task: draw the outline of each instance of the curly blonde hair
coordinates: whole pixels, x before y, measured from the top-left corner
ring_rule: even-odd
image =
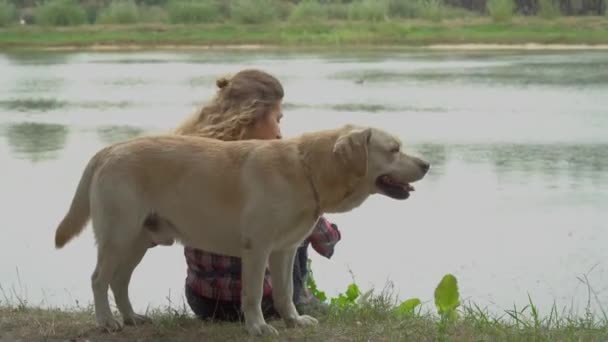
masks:
[[[176,134],[185,135],[193,135],[213,138],[221,140],[241,140],[249,138],[250,130],[257,121],[272,111],[282,100],[284,96],[284,91],[280,82],[273,76],[263,71],[254,69],[245,69],[230,77],[222,77],[216,81],[218,91],[211,101],[184,121],[175,131]]]

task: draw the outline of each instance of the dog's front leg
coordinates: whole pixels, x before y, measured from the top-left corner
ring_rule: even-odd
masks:
[[[317,325],[318,321],[315,318],[307,315],[299,315],[293,302],[293,268],[296,251],[296,247],[284,250],[278,250],[271,253],[269,258],[269,262],[271,277],[273,284],[273,293],[272,291],[274,306],[283,319],[288,327]]]
[[[263,293],[263,284],[265,272],[269,251],[261,246],[251,246],[250,240],[244,243],[242,258],[242,300],[241,304],[245,319],[246,328],[250,335],[278,335],[278,331],[272,326],[266,323],[262,312],[261,305]]]

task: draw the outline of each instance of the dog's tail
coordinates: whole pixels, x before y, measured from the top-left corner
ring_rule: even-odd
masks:
[[[55,238],[55,247],[60,248],[81,232],[87,224],[90,217],[90,200],[89,195],[92,179],[100,160],[108,152],[108,148],[104,148],[96,154],[88,163],[82,175],[70,207],[66,215],[56,229]]]

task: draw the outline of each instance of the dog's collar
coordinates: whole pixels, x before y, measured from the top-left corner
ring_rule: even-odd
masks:
[[[311,189],[313,193],[313,197],[315,202],[315,206],[314,219],[317,220],[321,215],[321,208],[320,197],[317,188],[313,179],[312,173],[310,168],[305,159],[304,155],[300,152],[300,159],[303,166]]]

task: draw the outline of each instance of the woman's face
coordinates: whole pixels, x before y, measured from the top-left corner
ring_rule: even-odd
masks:
[[[280,101],[269,113],[259,120],[256,121],[252,129],[251,134],[251,139],[262,139],[266,140],[271,139],[281,139],[282,137],[280,127],[280,122],[283,116],[282,111],[282,105]]]

